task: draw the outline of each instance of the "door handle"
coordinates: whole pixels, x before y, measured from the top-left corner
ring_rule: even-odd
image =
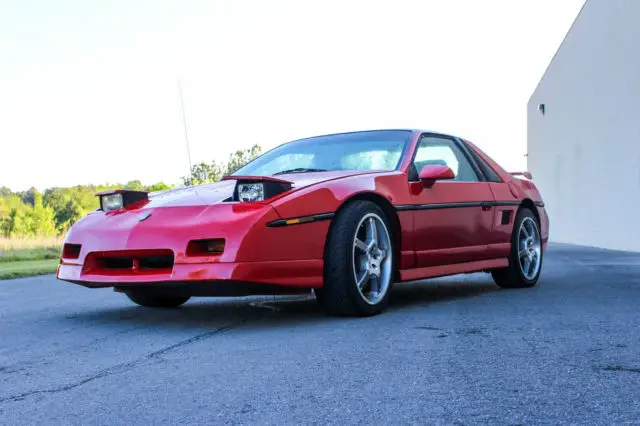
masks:
[[[481,202],[481,206],[483,211],[487,211],[490,210],[493,204],[494,203],[488,202]]]

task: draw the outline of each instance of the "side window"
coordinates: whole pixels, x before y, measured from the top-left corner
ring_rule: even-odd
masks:
[[[448,166],[453,172],[455,176],[454,181],[473,182],[479,181],[477,174],[465,156],[452,140],[440,137],[430,136],[426,136],[421,139],[417,149],[412,168],[416,179],[419,172],[425,165],[434,164],[439,164]]]
[[[496,173],[474,150],[467,145],[467,150],[471,155],[474,159],[479,168],[481,169],[488,182],[502,183],[502,180]],[[463,140],[463,144],[467,142]]]

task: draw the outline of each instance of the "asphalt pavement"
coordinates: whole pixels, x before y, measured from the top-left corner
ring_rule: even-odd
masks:
[[[499,290],[487,274],[464,275],[395,286],[389,311],[373,318],[351,319],[326,317],[311,298],[196,298],[175,311],[136,307],[123,295],[108,289],[87,289],[46,276],[0,282],[0,425],[251,424],[510,424],[640,424],[640,253],[627,253],[553,244],[546,257],[539,286],[529,290]]]

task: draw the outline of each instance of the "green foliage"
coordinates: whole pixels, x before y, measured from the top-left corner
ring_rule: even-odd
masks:
[[[167,190],[172,188],[173,187],[163,182],[160,182],[155,184],[148,187],[147,190],[150,192],[155,192]]]
[[[225,176],[234,172],[244,165],[258,156],[262,152],[262,148],[256,144],[250,148],[243,150],[238,150],[231,154],[226,165],[213,161],[210,163],[203,162],[192,166],[191,172],[190,176],[182,177],[183,184],[186,186],[215,182],[219,181]]]
[[[6,237],[22,237],[51,236],[57,233],[53,209],[43,204],[43,196],[36,190],[30,190],[29,203],[25,203],[19,195],[10,195],[2,200],[0,207],[0,227],[2,235]]]
[[[0,236],[9,237],[22,237],[29,238],[39,236],[53,236],[63,234],[76,222],[90,212],[99,207],[99,201],[95,193],[103,190],[121,188],[154,192],[172,188],[163,181],[146,187],[138,180],[132,180],[123,185],[114,184],[96,185],[80,185],[72,187],[58,188],[59,187],[49,188],[42,194],[34,188],[15,194],[5,187],[0,187]]]
[[[133,180],[128,182],[124,185],[124,189],[136,190],[140,191],[142,190],[146,190],[146,187],[138,180]]]
[[[40,194],[37,190],[37,189],[32,187],[29,190],[17,193],[17,194],[24,203],[33,206],[35,205],[35,201],[36,197]]]
[[[261,154],[262,150],[259,145],[255,144],[251,148],[244,150],[238,150],[231,154],[226,168],[225,174],[227,175],[231,174]]]
[[[210,164],[203,162],[192,166],[192,167],[190,176],[184,177],[182,178],[184,186],[198,185],[206,183],[215,182],[219,181],[224,175],[224,167],[220,164],[214,161]]]
[[[99,200],[95,195],[101,188],[92,185],[88,186],[77,186],[69,188],[50,188],[45,191],[44,198],[44,204],[53,209],[54,213],[55,226],[59,232],[65,232],[73,224],[89,212],[99,207]]]

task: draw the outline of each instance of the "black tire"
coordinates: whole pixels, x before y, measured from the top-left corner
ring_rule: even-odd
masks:
[[[514,223],[511,239],[511,250],[509,258],[509,267],[492,270],[492,276],[496,284],[502,288],[527,288],[535,286],[537,283],[542,269],[543,261],[543,251],[540,249],[540,263],[537,273],[531,279],[527,278],[520,267],[518,235],[521,225],[526,220],[531,218],[537,227],[538,237],[540,237],[540,230],[538,220],[530,209],[523,207],[518,210]]]
[[[381,208],[375,203],[368,201],[354,201],[346,206],[335,218],[327,238],[324,259],[324,284],[322,289],[316,290],[316,298],[330,316],[369,316],[376,315],[384,311],[387,307],[395,270],[395,255],[393,247],[393,236],[389,221]],[[389,252],[391,259],[391,279],[385,295],[376,304],[370,304],[365,300],[358,289],[353,272],[353,244],[358,225],[364,216],[372,212],[381,218],[386,227],[391,245]]]
[[[159,308],[176,308],[183,304],[191,298],[188,296],[177,296],[155,295],[143,292],[135,291],[137,292],[127,292],[125,293],[128,298],[135,303],[141,306]]]
[[[321,288],[315,288],[314,291],[315,298],[318,304],[322,306],[324,306],[324,296],[323,289]]]

